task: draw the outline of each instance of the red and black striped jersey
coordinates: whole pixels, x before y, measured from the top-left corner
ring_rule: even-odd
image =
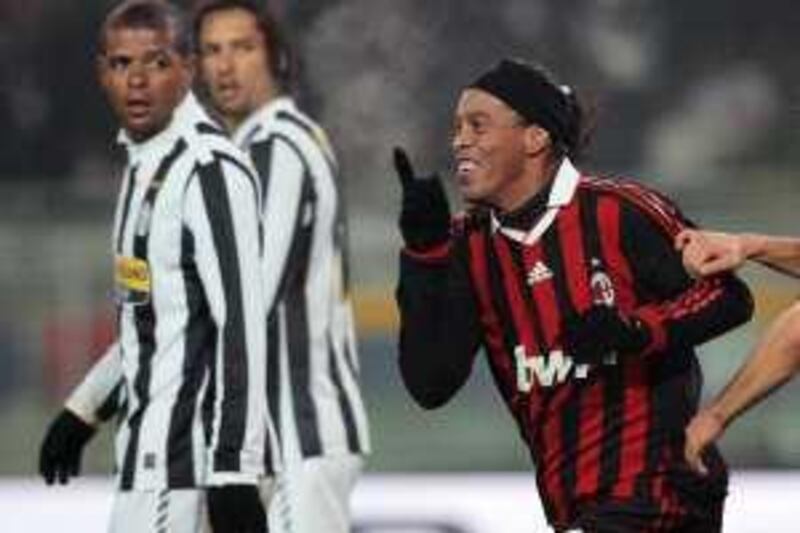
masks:
[[[692,491],[723,498],[727,477],[721,459],[713,462],[718,467],[705,482],[691,475],[682,459],[684,427],[697,407],[702,378],[693,347],[746,321],[753,310],[749,290],[732,274],[695,281],[688,276],[672,243],[675,234],[688,224],[675,206],[664,197],[632,181],[576,176],[565,186],[560,173],[552,187],[521,208],[535,213],[531,230],[506,225],[512,217],[500,217],[485,209],[473,212],[456,222],[449,245],[425,254],[403,253],[398,298],[401,315],[400,362],[405,383],[418,402],[430,408],[446,402],[468,377],[477,347],[484,346],[494,379],[532,454],[539,488],[550,522],[559,529],[574,524],[586,508],[606,502],[636,502],[638,511],[652,516],[652,525],[678,519],[692,511],[685,495]],[[600,365],[579,364],[563,347],[561,333],[564,321],[598,304],[615,306],[622,314],[648,325],[650,344],[638,354],[609,353]]]

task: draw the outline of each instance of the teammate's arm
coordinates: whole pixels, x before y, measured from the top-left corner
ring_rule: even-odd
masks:
[[[79,475],[83,450],[94,434],[98,425],[112,416],[119,410],[121,403],[121,394],[122,372],[117,343],[113,343],[93,366],[83,380],[70,395],[63,408],[50,424],[40,447],[39,462],[40,473],[48,485],[56,481],[66,484],[70,477]]]
[[[676,236],[675,247],[682,252],[684,264],[689,272],[696,276],[700,277],[738,268],[747,260],[755,261],[793,277],[800,277],[800,238],[783,237],[752,233],[729,233],[695,230],[685,230]]]
[[[634,206],[624,203],[621,218],[621,240],[623,252],[627,255],[640,290],[647,295],[647,300],[633,313],[647,325],[651,333],[650,348],[663,347],[696,346],[724,333],[750,319],[753,311],[753,301],[749,290],[743,282],[732,274],[726,273],[700,280],[693,279],[685,269],[680,256],[673,247],[673,235]],[[681,219],[676,227],[685,226],[685,222]]]
[[[697,414],[686,429],[685,456],[690,465],[701,473],[705,473],[706,469],[702,462],[701,456],[706,447],[721,436],[725,428],[736,418],[782,385],[800,370],[800,303],[796,303],[780,314],[735,376],[717,397]]]
[[[112,417],[118,411],[122,404],[122,366],[118,343],[114,343],[106,351],[101,358],[97,360],[83,380],[73,391],[65,403],[65,407],[88,424],[96,426]]]

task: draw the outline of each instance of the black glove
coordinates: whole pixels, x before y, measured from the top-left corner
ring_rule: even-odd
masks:
[[[208,487],[207,492],[207,503],[209,519],[213,533],[267,533],[267,519],[265,509],[257,486],[251,485],[237,484],[239,485],[225,485],[217,487]]]
[[[651,336],[648,328],[641,320],[624,316],[617,308],[603,305],[594,305],[584,313],[565,320],[562,329],[562,345],[565,352],[578,364],[596,364],[602,362],[603,358],[609,354],[614,353],[625,354],[636,353],[645,348],[650,341]]]
[[[67,409],[63,409],[49,426],[40,449],[39,462],[39,471],[48,485],[53,484],[57,479],[60,484],[66,484],[71,476],[79,475],[83,449],[95,432],[95,428],[85,422]]]
[[[410,249],[421,251],[432,248],[447,241],[450,229],[450,212],[447,199],[439,177],[436,173],[425,177],[416,177],[406,152],[397,146],[394,150],[394,165],[403,190],[401,211],[399,221],[400,230],[405,243]]]

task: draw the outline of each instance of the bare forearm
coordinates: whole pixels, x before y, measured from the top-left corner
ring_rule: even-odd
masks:
[[[792,377],[800,368],[800,303],[796,303],[779,316],[742,367],[729,384],[717,397],[709,408],[726,425],[749,408],[771,393]]]
[[[778,237],[759,234],[746,233],[740,236],[743,247],[747,258],[795,277],[800,277],[800,238],[784,237]]]

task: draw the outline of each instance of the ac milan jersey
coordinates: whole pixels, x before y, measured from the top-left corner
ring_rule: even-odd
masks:
[[[693,347],[747,320],[753,307],[748,290],[738,279],[728,275],[695,282],[688,277],[672,244],[673,236],[687,224],[674,206],[663,197],[630,181],[581,177],[566,161],[551,186],[511,216],[501,216],[487,210],[476,211],[457,223],[451,244],[428,254],[404,253],[398,295],[401,312],[401,365],[408,388],[423,405],[436,406],[447,400],[467,377],[476,348],[483,344],[495,381],[533,456],[540,493],[551,523],[560,529],[576,524],[584,510],[607,501],[632,503],[638,513],[652,517],[647,523],[672,527],[692,511],[684,496],[694,490],[720,501],[725,493],[726,475],[722,460],[713,461],[715,469],[706,481],[692,475],[682,460],[683,429],[698,405],[701,375]],[[608,305],[649,326],[650,343],[640,354],[610,353],[598,365],[580,364],[564,350],[561,337],[562,323],[593,305]]]

